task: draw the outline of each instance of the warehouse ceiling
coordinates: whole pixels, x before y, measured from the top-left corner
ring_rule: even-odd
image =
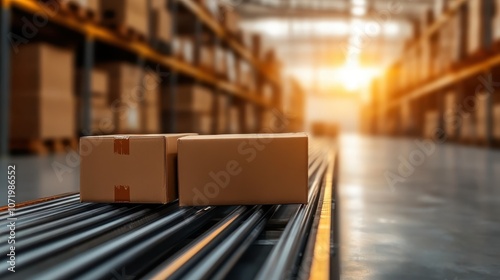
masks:
[[[400,55],[405,43],[413,35],[413,27],[424,12],[429,9],[440,10],[445,1],[419,0],[253,0],[225,0],[231,2],[243,17],[243,26],[246,30],[265,34],[268,43],[277,49],[278,55],[284,63],[287,74],[297,77],[306,87],[315,92],[328,91],[340,87],[348,91],[356,91],[367,86],[372,77],[381,72],[383,68]]]

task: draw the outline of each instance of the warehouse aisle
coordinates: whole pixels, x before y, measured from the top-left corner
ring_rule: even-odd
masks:
[[[442,145],[427,154],[420,153],[415,141],[407,139],[372,138],[353,136],[343,136],[341,140],[339,191],[340,209],[341,279],[500,279],[500,273],[500,152],[455,145]],[[397,175],[399,166],[411,153],[413,163],[422,165],[415,167],[412,174],[410,166],[400,170],[410,175],[392,187],[385,179],[386,171]],[[419,159],[418,155],[424,155],[423,162]]]

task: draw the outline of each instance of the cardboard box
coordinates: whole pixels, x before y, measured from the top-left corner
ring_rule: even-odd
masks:
[[[500,140],[500,105],[496,105],[496,103],[493,107],[493,132],[492,130],[493,138],[496,140]]]
[[[168,0],[152,0],[150,1],[151,9],[156,10],[164,10],[168,9],[168,4],[169,4]]]
[[[13,95],[11,100],[10,127],[10,135],[11,139],[23,140],[38,139],[52,139],[69,138],[74,137],[76,129],[75,124],[75,101],[73,96],[66,96],[61,92],[60,97],[46,96],[34,96],[27,94]]]
[[[429,111],[425,113],[424,133],[424,137],[432,139],[436,137],[436,134],[439,122],[439,116],[437,111]]]
[[[172,41],[172,19],[171,15],[169,11],[165,9],[159,9],[151,11],[151,24],[150,35],[155,41],[166,43]]]
[[[304,132],[294,134],[266,134],[191,136],[180,138],[178,142],[179,186],[179,205],[184,206],[232,205],[307,203],[308,187],[308,137]]]
[[[34,97],[48,96],[57,97],[65,96],[63,97],[73,96],[74,84],[74,51],[69,49],[60,48],[46,43],[32,43],[19,46],[19,51],[12,55],[11,71],[12,77],[11,90],[13,96],[26,95]]]
[[[108,76],[106,72],[102,70],[98,69],[92,69],[90,73],[90,79],[91,83],[90,90],[92,95],[99,95],[107,97],[109,95],[108,88],[109,90],[108,80]],[[83,73],[81,69],[77,74],[75,78],[75,91],[80,97],[82,94],[82,87]]]
[[[93,107],[92,109],[91,131],[92,135],[100,135],[114,133],[115,129],[114,119],[112,110],[106,106],[100,107]]]
[[[207,45],[201,45],[199,49],[200,53],[199,54],[199,58],[198,65],[203,68],[211,70],[215,68],[215,49],[213,46]]]
[[[239,16],[235,10],[231,5],[221,5],[220,8],[220,17],[219,17],[222,22],[223,25],[230,34],[236,35],[240,29],[239,28]]]
[[[140,105],[148,95],[144,95],[147,84],[141,68],[133,64],[112,62],[110,63],[101,64],[97,67],[106,71],[110,79],[108,83],[108,91],[110,96],[109,103],[114,113],[114,121],[117,133],[137,133],[141,132],[141,118]]]
[[[160,116],[161,114],[159,104],[146,104],[142,109],[142,113],[143,115],[141,119],[143,120],[143,132],[146,133],[159,133],[161,129]]]
[[[176,132],[187,133],[211,134],[212,130],[213,119],[210,114],[198,113],[182,112],[178,112],[175,114],[176,122]]]
[[[238,107],[237,107],[233,105],[229,109],[229,133],[234,134],[239,133],[241,132],[240,119],[240,113]]]
[[[228,129],[228,115],[229,97],[226,95],[221,94],[217,96],[217,118],[218,118],[217,122],[216,133],[221,134],[227,133]]]
[[[213,105],[213,92],[209,89],[205,87],[197,85],[181,85],[176,88],[175,103],[174,109],[179,112],[186,112],[207,113],[211,112]],[[165,107],[164,107],[164,109],[170,109]]]
[[[82,202],[111,203],[115,202],[126,203],[167,203],[177,199],[177,192],[176,188],[177,182],[177,140],[184,136],[194,134],[152,134],[148,135],[116,135],[80,137],[80,196]]]
[[[100,0],[100,8],[102,16],[102,24],[111,26],[129,28],[147,37],[148,35],[148,1],[136,0]]]
[[[67,0],[64,2],[74,3],[81,7],[82,7],[89,10],[97,15],[99,10],[99,0]]]
[[[220,76],[225,77],[227,76],[228,68],[226,51],[221,47],[214,47],[214,55],[215,57],[214,66],[216,74]]]

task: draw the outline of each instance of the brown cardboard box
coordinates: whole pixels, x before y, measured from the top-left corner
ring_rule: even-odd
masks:
[[[97,95],[108,96],[108,87],[109,89],[108,80],[108,76],[106,72],[102,70],[98,69],[92,69],[90,75],[91,84],[90,89],[92,95]],[[81,95],[82,87],[83,73],[80,69],[77,74],[75,78],[75,91],[77,95]]]
[[[227,58],[226,51],[221,47],[216,47],[214,51],[215,58],[214,64],[215,72],[220,76],[226,77],[227,75],[228,68],[227,67]]]
[[[493,107],[493,132],[492,130],[493,138],[496,140],[500,140],[500,105],[495,104]]]
[[[100,0],[100,7],[102,15],[102,20],[103,24],[113,26],[130,28],[142,35],[148,36],[148,1],[138,0]]]
[[[97,67],[107,72],[109,78],[108,87],[108,91],[110,96],[109,103],[114,113],[116,128],[116,133],[137,133],[141,132],[141,121],[140,105],[148,95],[143,94],[148,92],[144,89],[148,86],[147,80],[143,76],[143,70],[138,66],[126,63],[120,63],[112,62],[110,63],[101,64]]]
[[[226,95],[222,95],[222,94],[217,96],[218,105],[218,115],[217,113],[218,120],[217,124],[216,133],[221,134],[227,133],[228,125],[228,111],[229,97]]]
[[[156,40],[165,43],[170,42],[172,38],[172,19],[171,15],[169,11],[165,9],[156,9],[158,10],[153,10],[151,15],[152,19],[151,29],[150,34],[151,37]]]
[[[11,101],[11,119],[10,127],[11,139],[19,139],[23,140],[34,139],[45,139],[68,138],[73,137],[75,133],[75,101],[73,96],[67,96],[61,92],[60,96],[56,97],[50,96],[34,96],[27,94],[13,95]]]
[[[438,126],[439,116],[437,111],[429,111],[425,113],[424,136],[425,138],[429,138],[432,139],[436,137],[436,134]]]
[[[143,132],[148,133],[159,133],[161,129],[160,116],[160,109],[159,104],[147,104],[143,107],[142,112],[143,116],[142,117],[143,122],[144,120],[143,128]]]
[[[488,104],[489,100],[487,97],[485,92],[482,92],[480,96],[481,97],[476,98],[475,118],[476,128],[476,136],[478,140],[486,140],[487,138],[487,118]]]
[[[213,94],[211,90],[205,87],[197,85],[181,85],[176,88],[176,94],[175,103],[176,103],[174,107],[176,111],[183,112],[188,112],[207,113],[211,112],[213,99]]]
[[[238,109],[239,108],[233,105],[229,109],[229,133],[236,134],[234,133],[239,133],[241,132],[240,121],[240,114]]]
[[[482,6],[482,0],[468,0],[467,3],[468,12],[467,32],[467,53],[472,54],[479,50],[482,46],[482,29],[484,28],[481,23],[483,19],[481,10]]]
[[[22,94],[32,96],[47,96],[58,97],[62,95],[67,96],[73,96],[74,83],[74,72],[73,68],[74,54],[73,50],[60,48],[46,43],[31,43],[19,47],[19,51],[14,55],[12,55],[11,71],[12,75],[12,81],[11,88],[13,96]]]
[[[213,120],[211,115],[209,114],[190,112],[176,112],[176,132],[187,133],[212,134],[212,124]]]
[[[164,9],[165,11],[168,7],[168,0],[151,0],[151,9],[155,10],[159,10]]]
[[[179,205],[184,206],[275,204],[298,203],[307,203],[308,183],[308,137],[304,132],[294,134],[266,134],[191,136],[178,139],[179,189]]]
[[[169,203],[177,198],[176,184],[177,164],[177,139],[190,134],[153,134],[149,135],[117,135],[80,137],[80,196],[82,202],[96,202],[105,203],[120,202],[143,203]]]
[[[201,45],[200,47],[199,66],[204,68],[207,69],[214,69],[215,63],[215,50],[213,46],[207,45]]]
[[[220,17],[219,17],[222,22],[223,26],[232,34],[237,34],[240,29],[239,28],[239,16],[233,7],[229,5],[221,5],[220,8]]]
[[[92,114],[91,133],[94,135],[98,135],[109,134],[115,131],[115,126],[114,122],[113,113],[111,109],[106,106],[101,107],[92,107]]]
[[[444,113],[443,118],[445,129],[445,130],[447,137],[452,138],[456,138],[457,136],[457,125],[458,127],[457,118],[457,114],[456,93],[453,91],[449,91],[451,92],[446,93],[444,100]]]

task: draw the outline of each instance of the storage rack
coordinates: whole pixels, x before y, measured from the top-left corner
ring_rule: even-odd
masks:
[[[83,116],[82,125],[82,131],[90,131],[91,118],[90,93],[90,72],[93,67],[95,54],[95,43],[100,42],[125,51],[137,56],[139,60],[155,63],[171,71],[170,79],[171,89],[175,89],[176,82],[180,74],[209,85],[216,89],[216,93],[227,94],[242,104],[248,103],[253,104],[259,108],[257,112],[257,123],[261,125],[262,114],[267,110],[280,109],[281,97],[281,86],[279,77],[274,76],[267,71],[258,58],[228,34],[223,26],[218,22],[198,3],[192,0],[184,0],[170,1],[173,18],[173,34],[175,34],[175,17],[177,9],[185,9],[195,15],[196,40],[200,39],[202,26],[211,30],[218,40],[223,42],[236,53],[238,57],[247,61],[257,70],[257,93],[252,93],[242,89],[237,85],[216,77],[213,73],[208,72],[168,55],[160,53],[152,48],[145,42],[127,40],[119,36],[109,29],[92,22],[82,22],[66,13],[59,13],[47,14],[43,1],[27,0],[1,0],[1,7],[0,24],[1,28],[0,39],[0,155],[9,155],[9,125],[10,75],[10,51],[9,34],[12,12],[18,10],[32,14],[40,13],[48,15],[49,21],[84,36],[83,48],[82,83],[85,87],[82,91]],[[262,87],[265,83],[269,83],[273,90],[273,100],[269,102],[260,95]],[[169,121],[169,131],[175,131],[175,117],[173,113]],[[242,109],[240,110],[240,123],[244,125]],[[249,132],[243,127],[243,132]],[[169,98],[176,98],[174,94]],[[56,4],[59,1],[53,0]]]
[[[434,21],[424,30],[416,33],[418,37],[411,41],[405,48],[402,58],[393,63],[382,76],[373,81],[371,90],[372,98],[371,102],[364,107],[362,111],[363,130],[367,133],[374,134],[386,134],[394,136],[402,135],[411,136],[422,136],[422,126],[408,133],[401,128],[401,111],[403,106],[413,106],[414,112],[412,117],[418,126],[421,126],[425,107],[421,103],[423,98],[427,98],[436,104],[439,116],[438,127],[442,127],[444,123],[443,97],[447,90],[455,90],[460,97],[464,97],[467,91],[474,91],[473,79],[480,75],[487,77],[493,74],[493,82],[497,76],[497,69],[500,65],[500,54],[498,50],[498,42],[494,42],[484,27],[492,27],[492,19],[494,7],[493,1],[482,1],[481,21],[483,28],[481,36],[483,47],[477,54],[467,57],[462,49],[459,62],[447,69],[434,73],[429,78],[410,82],[401,82],[404,71],[421,71],[417,68],[413,68],[409,64],[409,53],[419,48],[420,44],[428,42],[437,37],[444,26],[452,20],[452,16],[458,13],[466,12],[468,0],[458,0],[450,3],[449,7]],[[488,108],[486,112],[487,116],[485,120],[487,129],[485,142],[477,144],[493,145],[496,141],[492,136],[493,119],[492,112],[492,97],[497,92],[492,92],[488,97]],[[462,43],[459,47],[464,48],[466,38],[462,37]],[[384,128],[382,124],[389,124],[389,128]],[[479,80],[475,80],[475,85],[480,84]],[[461,26],[468,25],[464,21]],[[431,61],[437,58],[431,57]]]

